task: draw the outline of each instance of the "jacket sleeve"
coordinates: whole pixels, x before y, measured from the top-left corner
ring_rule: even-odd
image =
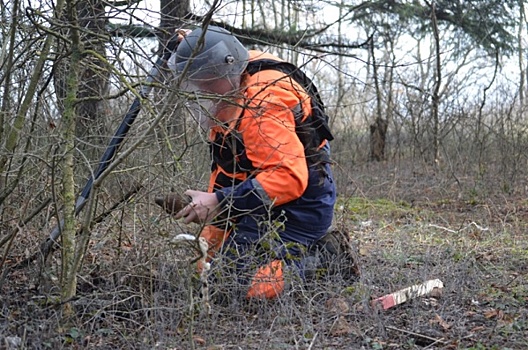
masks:
[[[250,101],[240,122],[239,131],[243,138],[247,156],[256,170],[250,180],[244,182],[237,186],[223,188],[217,192],[217,198],[222,201],[229,197],[230,204],[239,210],[252,210],[265,205],[280,205],[298,199],[304,192],[308,184],[308,170],[303,146],[296,134],[294,116],[290,106],[299,102],[297,97],[286,90],[269,88],[265,90],[255,87],[259,92]]]

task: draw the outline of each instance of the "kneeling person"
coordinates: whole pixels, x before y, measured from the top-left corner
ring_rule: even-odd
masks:
[[[245,286],[247,298],[274,298],[284,290],[284,268],[289,265],[303,277],[302,257],[305,252],[326,233],[332,223],[336,192],[328,154],[327,140],[320,139],[314,148],[301,140],[314,133],[309,124],[313,106],[310,94],[296,81],[280,70],[269,69],[248,73],[247,68],[253,62],[261,59],[282,62],[279,58],[259,51],[249,51],[230,33],[221,28],[210,26],[204,31],[198,28],[184,38],[169,62],[169,66],[177,75],[182,87],[193,100],[188,104],[201,126],[207,128],[212,158],[212,169],[208,191],[189,190],[184,193],[191,198],[191,203],[176,214],[176,218],[182,218],[185,223],[208,223],[200,236],[208,239],[212,255],[221,250],[221,256],[235,273],[239,282]]]

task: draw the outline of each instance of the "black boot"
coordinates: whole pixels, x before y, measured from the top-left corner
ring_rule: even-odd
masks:
[[[321,262],[321,267],[325,269],[327,274],[332,275],[341,275],[344,280],[357,280],[360,276],[361,272],[358,263],[358,256],[356,247],[353,246],[351,239],[348,233],[335,228],[330,228],[326,235],[324,236],[315,243],[312,249],[316,251]]]

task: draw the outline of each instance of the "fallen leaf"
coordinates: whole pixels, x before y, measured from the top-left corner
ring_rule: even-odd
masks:
[[[440,315],[436,314],[435,313],[435,317],[434,321],[440,325],[444,330],[449,330],[451,326],[451,325],[446,322]]]
[[[472,333],[478,332],[483,330],[486,328],[483,326],[479,326],[475,327],[469,331]]]
[[[354,331],[353,330],[351,326],[347,320],[342,316],[340,316],[332,326],[330,330],[330,335],[333,336],[340,336],[350,334]]]
[[[360,302],[357,303],[352,306],[352,308],[353,310],[359,313],[361,313],[365,311],[365,306]]]
[[[453,341],[444,348],[450,350],[455,350],[459,349],[459,341],[457,340],[455,340]]]
[[[488,319],[495,318],[499,319],[500,321],[504,316],[503,310],[493,309],[485,312],[484,313],[484,317]]]
[[[193,339],[197,344],[201,345],[205,345],[206,343],[205,339],[199,336],[195,335],[194,334]]]
[[[491,287],[492,287],[501,291],[505,293],[510,293],[512,289],[507,286],[500,285],[493,283],[492,282]]]
[[[325,303],[326,310],[333,313],[341,314],[346,313],[350,311],[350,307],[346,300],[344,298],[340,297],[335,297],[328,299]]]
[[[441,298],[441,297],[443,293],[443,288],[442,288],[434,287],[430,293],[429,292],[430,297],[435,298]]]
[[[369,250],[367,248],[361,247],[359,249],[359,255],[361,256],[365,256],[369,255]]]

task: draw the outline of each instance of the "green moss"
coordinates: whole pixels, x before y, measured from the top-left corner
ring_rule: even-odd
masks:
[[[409,216],[416,218],[420,216],[418,211],[412,207],[410,203],[403,201],[394,201],[382,198],[378,199],[372,199],[357,197],[351,197],[353,198],[341,199],[338,203],[338,207],[351,214],[351,218],[355,220],[360,220],[376,218],[401,218]]]

